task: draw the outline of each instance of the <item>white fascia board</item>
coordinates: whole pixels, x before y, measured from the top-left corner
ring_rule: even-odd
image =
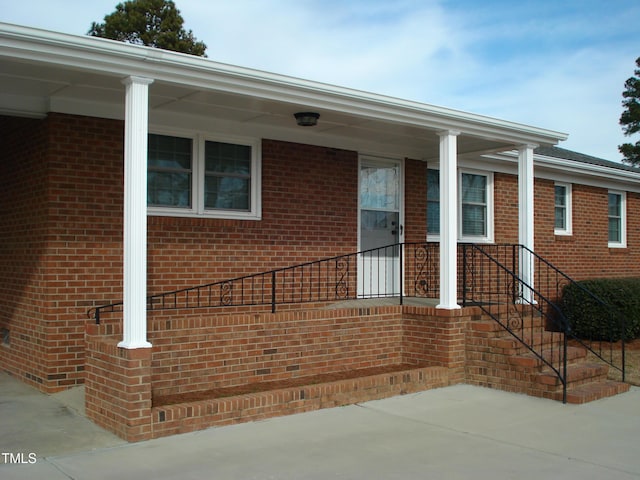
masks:
[[[565,159],[534,154],[535,177],[543,179],[576,184],[580,184],[610,189],[619,189],[631,192],[640,193],[640,173],[622,169]],[[506,152],[501,154],[496,154],[483,156],[494,169],[503,173],[517,174],[517,152]],[[502,163],[502,168],[498,165]]]
[[[455,110],[277,74],[219,63],[200,57],[93,37],[72,35],[8,24],[0,23],[0,56],[18,58],[35,62],[53,64],[120,77],[139,76],[178,85],[233,93],[351,114],[374,120],[418,126],[436,130],[458,130],[466,134],[508,142],[517,145],[527,143],[554,145],[567,138],[566,134],[549,130]]]
[[[535,155],[535,160],[536,166],[540,171],[540,177],[554,180],[565,181],[571,183],[580,183],[605,188],[613,188],[622,189],[626,191],[640,192],[640,172],[636,172],[599,165],[578,162],[559,158]],[[577,182],[576,176],[582,181]]]

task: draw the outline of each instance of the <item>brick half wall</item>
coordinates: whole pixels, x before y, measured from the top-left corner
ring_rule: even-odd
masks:
[[[120,323],[115,322],[87,327],[86,403],[88,416],[99,425],[130,441],[136,441],[218,425],[234,423],[369,400],[458,383],[464,380],[464,337],[472,309],[449,311],[399,305],[380,307],[341,309],[323,309],[269,313],[219,314],[177,311],[153,314],[149,321],[149,338],[153,345],[151,349],[127,350],[116,347],[121,335]],[[208,390],[253,385],[254,393],[225,396],[205,395]],[[160,396],[191,394],[188,402],[161,404]],[[362,372],[342,380],[322,381],[322,375]],[[193,393],[206,393],[195,400]]]

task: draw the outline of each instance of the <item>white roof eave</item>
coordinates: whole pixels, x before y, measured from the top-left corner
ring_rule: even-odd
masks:
[[[372,119],[417,126],[435,130],[454,130],[467,134],[518,144],[553,145],[567,138],[566,134],[554,131],[446,108],[267,72],[219,63],[205,58],[93,37],[72,35],[8,24],[0,22],[0,56],[38,63],[51,64],[117,77],[139,76],[151,78],[155,81],[207,90],[214,90],[278,101],[301,104],[320,109],[324,108]]]
[[[605,188],[621,188],[625,190],[640,193],[640,172],[591,163],[537,154],[534,154],[535,177],[572,183],[580,183]],[[483,158],[494,160],[511,165],[509,173],[517,173],[518,152],[504,152],[496,154],[483,155]]]

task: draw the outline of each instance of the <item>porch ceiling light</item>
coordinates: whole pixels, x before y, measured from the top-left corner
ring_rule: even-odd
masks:
[[[294,116],[296,119],[297,125],[305,127],[313,126],[317,125],[317,121],[320,116],[318,113],[312,112],[299,112],[294,114]]]

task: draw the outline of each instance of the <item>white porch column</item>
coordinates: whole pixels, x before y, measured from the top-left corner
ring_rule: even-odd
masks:
[[[534,172],[533,151],[536,146],[532,145],[524,145],[518,148],[519,155],[518,162],[519,211],[519,243],[534,252]],[[528,252],[523,251],[520,257],[520,277],[526,284],[534,287],[534,272],[533,259]],[[531,302],[533,298],[532,292],[527,288],[523,288],[522,295],[523,302]]]
[[[457,226],[458,222],[457,215],[458,210],[457,205],[458,201],[457,194],[457,136],[461,133],[456,131],[446,131],[438,134],[440,139],[440,226],[440,301],[436,308],[445,309],[457,309],[461,307],[457,304]]]
[[[124,228],[123,339],[117,346],[128,349],[147,348],[152,346],[147,340],[146,286],[147,282],[146,262],[147,254],[147,149],[148,135],[148,89],[153,80],[145,78],[129,77],[123,81],[126,87],[124,152]]]

